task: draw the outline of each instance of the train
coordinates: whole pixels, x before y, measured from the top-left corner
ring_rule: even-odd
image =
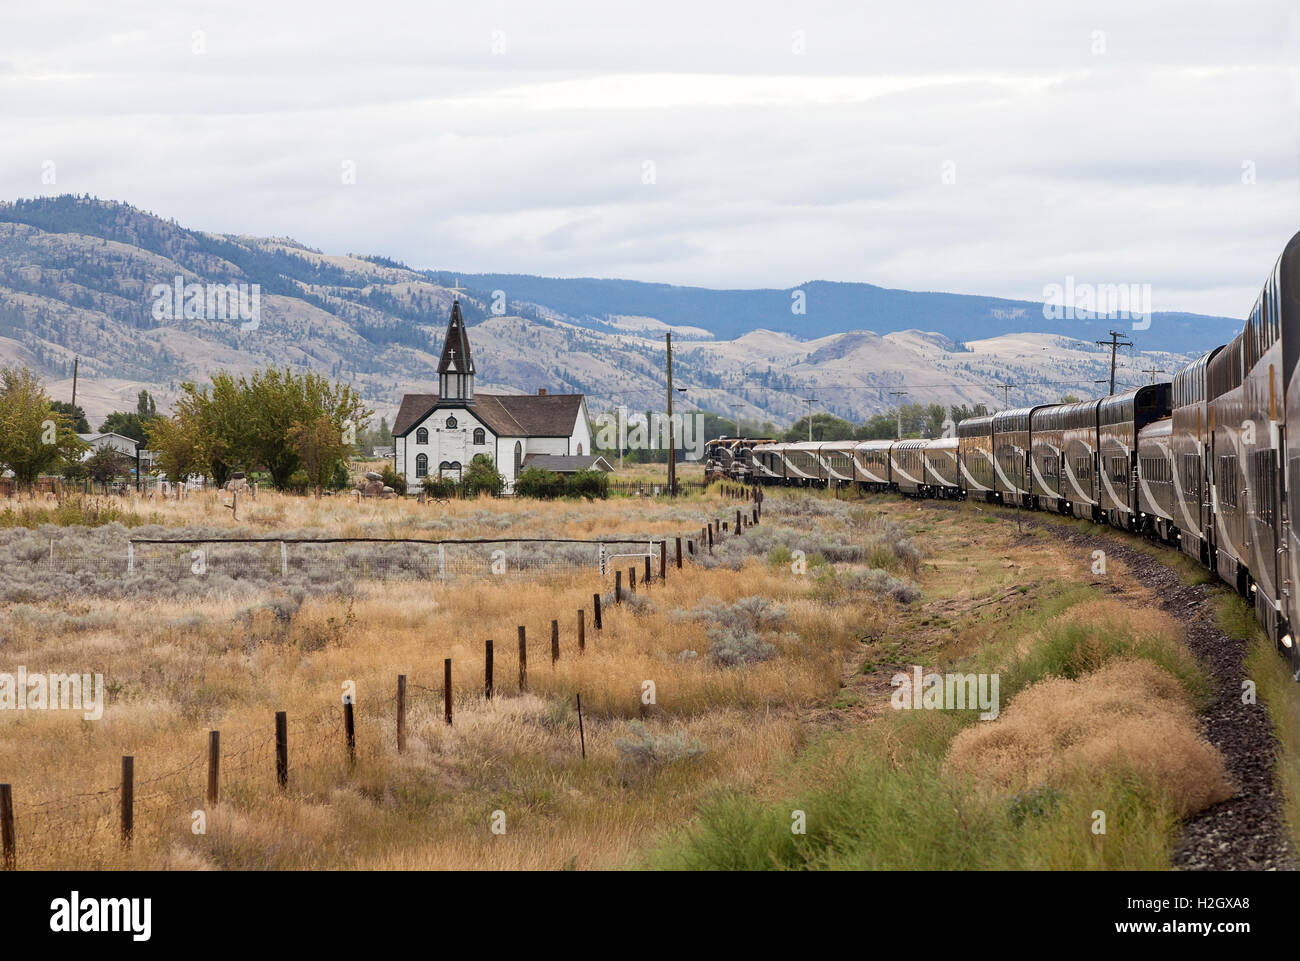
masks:
[[[758,445],[774,443],[773,438],[720,437],[706,443],[704,462],[706,483],[716,479],[726,478],[733,480],[749,481],[752,476],[752,451]]]
[[[1171,379],[1080,402],[1026,406],[962,420],[948,436],[934,439],[755,443],[733,460],[731,477],[752,483],[855,487],[916,497],[973,499],[1086,519],[1155,539],[1196,559],[1253,604],[1259,622],[1300,681],[1300,659],[1292,629],[1300,623],[1300,534],[1290,520],[1300,512],[1300,437],[1289,434],[1287,423],[1300,421],[1300,236],[1297,232],[1279,256],[1241,330],[1231,342],[1208,351],[1177,371]]]

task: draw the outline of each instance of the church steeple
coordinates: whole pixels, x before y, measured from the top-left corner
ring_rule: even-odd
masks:
[[[473,400],[474,366],[458,297],[453,304],[438,370],[440,381],[440,401],[458,400],[469,402]]]

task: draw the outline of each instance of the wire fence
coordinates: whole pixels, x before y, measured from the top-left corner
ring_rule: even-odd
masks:
[[[219,741],[153,775],[143,757],[136,780],[135,757],[123,758],[121,782],[65,796],[14,796],[13,784],[0,784],[0,870],[18,867],[18,839],[22,839],[22,862],[48,866],[77,851],[84,867],[109,862],[110,842],[123,845],[164,843],[178,831],[194,829],[193,817],[204,814],[217,792],[230,793],[274,785],[288,788],[290,771],[319,769],[325,762],[355,764],[358,752],[382,751],[385,724],[394,724],[396,749],[402,750],[408,700],[404,674],[394,695],[321,708],[305,717],[285,717],[285,738],[277,725]],[[215,547],[214,562],[267,577],[287,577],[290,571],[315,571],[311,551],[341,545],[347,550],[389,549],[406,544],[406,551],[390,570],[430,577],[434,570],[447,572],[447,547],[464,548],[463,571],[482,573],[484,550],[499,551],[520,570],[536,569],[538,545],[578,551],[570,556],[598,575],[602,589],[612,574],[613,594],[592,594],[590,611],[577,611],[577,655],[585,652],[586,628],[598,636],[609,610],[624,601],[623,564],[629,561],[627,589],[634,594],[639,571],[643,589],[666,585],[671,571],[688,566],[698,551],[711,550],[715,541],[760,522],[758,506],[748,511],[737,510],[732,526],[717,519],[685,537],[608,538],[601,540],[414,541],[373,538],[330,538],[326,540],[241,538],[230,542],[141,539],[130,541],[124,577],[144,577],[143,567],[176,577],[199,576],[194,570],[196,545]],[[410,686],[441,698],[449,725],[457,706],[528,691],[528,665],[553,665],[560,658],[559,621],[552,620],[549,631],[529,632],[521,626],[516,643],[485,650],[480,683],[451,690],[451,661],[441,687]],[[370,558],[343,555],[349,571],[389,571]],[[369,732],[369,743],[356,744],[356,728]]]
[[[267,710],[264,726],[228,739],[220,736],[203,751],[199,732],[194,733],[196,751],[154,774],[146,758],[124,757],[120,781],[94,790],[53,797],[15,793],[13,784],[0,784],[0,869],[66,862],[73,851],[83,868],[113,862],[116,845],[166,846],[181,831],[193,830],[214,802],[231,795],[253,796],[267,788],[286,790],[312,773],[393,749],[403,752],[407,713],[418,701],[442,703],[447,725],[463,709],[529,690],[528,670],[555,664],[562,656],[559,621],[552,620],[549,631],[519,628],[517,642],[485,647],[481,662],[470,669],[481,681],[465,684],[465,665],[461,666],[461,686],[453,690],[451,660],[447,660],[441,686],[409,685],[401,674],[393,694],[327,705],[305,716],[284,716],[282,738],[278,712]],[[637,561],[628,571],[629,591],[636,592],[636,571],[644,571],[641,589],[661,589],[693,560],[697,536],[701,553],[728,533],[735,536],[760,519],[757,507],[728,529],[719,520],[686,537],[639,540],[558,542],[604,550],[611,543],[628,549],[600,554],[599,582],[604,588],[607,574],[614,574],[613,594],[593,594],[591,607],[577,611],[576,635],[565,626],[564,657],[584,654],[588,637],[598,639],[608,617],[624,600],[621,562]],[[315,550],[317,542],[241,541],[240,549],[273,552],[256,556],[272,575],[277,554],[283,572],[289,544]],[[535,541],[458,542],[461,546],[502,544],[529,545]],[[136,547],[206,543],[141,540]],[[587,742],[580,718],[580,749],[585,759]],[[175,563],[176,555],[162,551],[159,563]],[[452,542],[435,542],[421,547],[445,547]]]
[[[406,538],[227,538],[216,537],[132,538],[77,537],[60,532],[49,538],[28,537],[0,552],[0,580],[79,593],[112,593],[121,588],[174,585],[208,580],[214,584],[228,581],[325,587],[365,580],[463,580],[494,576],[532,577],[543,574],[602,570],[605,556],[620,553],[658,551],[662,533],[585,539],[521,538],[427,540]]]

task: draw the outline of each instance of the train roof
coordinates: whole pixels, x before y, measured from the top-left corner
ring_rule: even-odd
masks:
[[[981,431],[992,433],[993,415],[981,415],[975,417],[967,418],[958,423],[957,428],[958,436],[971,436]]]
[[[887,450],[897,442],[893,440],[868,440],[856,443],[855,450]]]

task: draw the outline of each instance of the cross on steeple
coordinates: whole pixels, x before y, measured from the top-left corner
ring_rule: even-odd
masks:
[[[459,280],[457,277],[452,288],[458,299],[458,293],[465,289],[459,285]]]

